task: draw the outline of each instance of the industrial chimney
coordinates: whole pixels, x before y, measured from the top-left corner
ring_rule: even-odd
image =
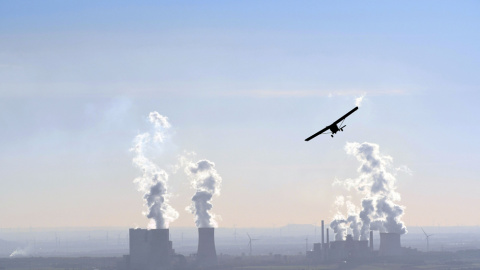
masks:
[[[326,230],[327,248],[329,248],[330,241],[329,240],[329,229],[327,228]]]
[[[369,240],[370,246],[370,250],[372,251],[374,250],[373,243],[373,232],[371,229],[370,234]]]
[[[198,265],[203,267],[208,266],[213,266],[217,264],[217,258],[215,246],[214,235],[214,228],[198,228],[199,238],[197,256],[197,261]]]
[[[326,228],[326,245],[323,250],[324,252],[323,258],[328,261],[329,259],[330,248],[329,233],[329,228]]]
[[[401,255],[401,251],[400,234],[396,233],[380,233],[380,240],[379,255],[384,256],[399,256]]]
[[[322,229],[321,238],[322,242],[320,243],[322,243],[322,247],[325,248],[324,235],[324,229],[325,231],[324,226],[324,220],[321,220],[321,231]]]

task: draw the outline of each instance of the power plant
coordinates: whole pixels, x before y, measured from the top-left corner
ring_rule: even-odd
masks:
[[[329,239],[329,228],[326,229],[326,236],[327,240],[325,244],[324,237],[325,230],[324,226],[324,222],[322,219],[322,236],[321,243],[314,243],[312,250],[307,252],[307,258],[313,262],[329,262],[341,261],[349,259],[361,259],[375,256],[390,257],[400,256],[403,254],[403,250],[401,246],[400,237],[401,235],[397,233],[380,233],[380,244],[378,252],[374,251],[373,240],[373,231],[370,231],[368,240],[354,240],[351,234],[347,235],[345,240],[338,240],[330,242]]]
[[[400,240],[400,234],[396,233],[380,233],[380,240],[379,255],[384,256],[400,256],[402,253],[401,245]]]
[[[325,228],[323,219],[321,225],[322,230],[320,243],[313,243],[313,250],[307,251],[306,256],[309,261],[313,263],[334,262],[349,260],[362,260],[375,257],[397,257],[404,254],[404,250],[401,246],[400,238],[402,234],[394,233],[379,233],[380,239],[380,243],[378,251],[374,250],[373,242],[374,234],[371,230],[369,234],[369,239],[363,240],[355,240],[351,234],[348,234],[344,240],[330,241],[329,228]],[[127,270],[154,270],[173,269],[175,264],[178,264],[178,258],[186,259],[181,255],[177,255],[172,247],[172,242],[169,238],[169,229],[129,229],[129,246],[130,250],[129,255],[124,256]],[[197,252],[191,260],[191,265],[197,268],[215,268],[218,264],[215,242],[215,228],[209,227],[207,228],[198,228],[198,243]]]
[[[170,267],[171,259],[174,254],[174,251],[172,247],[172,241],[169,240],[169,229],[153,229],[149,230],[145,229],[129,229],[129,244],[130,254],[126,256],[127,269],[136,270],[146,270],[169,269]]]
[[[405,208],[398,203],[400,197],[396,189],[396,178],[387,170],[392,158],[380,154],[378,144],[366,143],[348,143],[345,147],[347,153],[356,157],[361,164],[359,171],[361,175],[358,179],[341,182],[346,187],[353,186],[363,196],[361,200],[361,209],[357,210],[356,206],[346,197],[338,196],[336,202],[337,207],[346,206],[348,215],[344,216],[339,209],[335,218],[328,226],[335,234],[335,241],[330,241],[329,228],[325,228],[325,222],[321,220],[321,243],[313,243],[313,250],[308,251],[308,235],[306,239],[306,256],[310,261],[318,263],[329,262],[338,262],[376,257],[394,257],[402,255],[403,251],[400,241],[400,236],[408,231],[401,219]],[[215,228],[217,224],[215,216],[211,211],[213,196],[219,196],[222,180],[215,167],[215,163],[204,158],[195,162],[185,159],[182,166],[195,192],[191,198],[191,204],[186,209],[193,214],[198,233],[197,253],[189,255],[188,261],[183,255],[176,255],[169,237],[169,229],[130,229],[129,255],[125,256],[128,270],[153,270],[185,268],[186,264],[178,266],[189,261],[189,267],[210,269],[218,266],[224,256],[217,257],[215,242]],[[151,137],[162,138],[171,126],[166,117],[156,112],[150,112],[149,119],[154,128],[154,133],[147,132],[137,135],[134,141],[134,164],[142,171],[142,175],[136,178],[137,189],[143,193],[144,204],[148,209],[144,213],[155,228],[167,228],[180,214],[169,204],[168,173],[157,165],[145,155],[148,144],[162,144],[163,140],[150,140]],[[373,249],[373,228],[380,233],[380,243],[378,252]],[[248,233],[249,258],[252,258],[252,240]]]
[[[124,269],[131,270],[159,270],[172,269],[174,264],[185,263],[184,256],[175,254],[175,251],[172,247],[172,241],[169,240],[169,229],[132,229],[129,229],[129,255],[124,255]],[[198,228],[198,248],[194,265],[197,267],[204,268],[212,267],[217,265],[217,258],[214,235],[215,228]]]
[[[206,267],[213,266],[217,264],[217,256],[215,247],[214,234],[214,228],[198,228],[198,247],[196,259],[199,266]]]

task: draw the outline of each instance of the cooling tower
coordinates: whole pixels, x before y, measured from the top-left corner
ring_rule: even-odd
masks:
[[[150,230],[142,229],[129,229],[130,269],[141,270],[166,269],[170,267],[171,257],[173,252],[172,247],[172,243],[169,239],[169,229],[154,229]]]
[[[379,255],[384,256],[399,256],[401,255],[401,251],[400,234],[396,233],[380,233],[380,238]]]
[[[197,262],[199,266],[213,266],[217,264],[217,258],[215,246],[214,235],[214,228],[198,228],[199,238],[197,256]]]

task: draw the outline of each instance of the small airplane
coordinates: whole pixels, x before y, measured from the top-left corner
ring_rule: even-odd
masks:
[[[332,138],[334,137],[333,134],[336,134],[339,130],[343,132],[343,128],[347,126],[346,125],[342,126],[344,120],[350,115],[357,110],[358,110],[358,107],[356,107],[350,111],[346,114],[330,125],[328,126],[316,133],[304,140],[307,141],[308,141],[323,133],[328,130],[332,131],[331,132],[331,136]],[[338,126],[339,122],[341,124]],[[330,133],[326,133],[324,134],[328,134]]]

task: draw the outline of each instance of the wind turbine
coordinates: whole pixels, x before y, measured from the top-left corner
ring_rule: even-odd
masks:
[[[248,233],[247,234],[247,235],[249,239],[249,244],[248,242],[249,250],[249,256],[252,256],[252,241],[261,240],[259,239],[252,239]]]
[[[426,237],[427,245],[427,253],[429,250],[429,237],[435,234],[431,234],[429,235],[422,229],[424,228],[421,228],[424,233]]]

